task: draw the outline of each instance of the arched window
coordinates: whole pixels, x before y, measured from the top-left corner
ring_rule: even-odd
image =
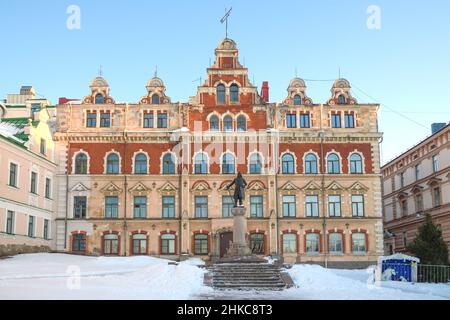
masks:
[[[253,254],[261,255],[264,254],[264,234],[256,233],[251,233],[250,236],[250,247],[252,251]]]
[[[145,234],[134,234],[132,237],[132,254],[135,255],[146,255],[147,253],[147,235]]]
[[[311,153],[309,154],[307,154],[305,158],[305,174],[316,174],[318,173],[317,162],[317,156]]]
[[[119,253],[119,238],[117,234],[107,234],[103,236],[103,254],[106,255],[118,255]]]
[[[160,104],[160,99],[159,95],[155,94],[153,94],[152,97],[152,104]]]
[[[337,155],[334,153],[333,153],[329,155],[327,159],[327,163],[328,173],[331,174],[339,174],[340,172],[340,163],[338,155]]]
[[[223,127],[224,131],[233,131],[233,120],[231,116],[225,116],[223,120]]]
[[[366,234],[364,233],[353,233],[352,236],[352,250],[353,254],[365,254],[367,251],[367,247]]]
[[[262,165],[261,161],[261,157],[259,154],[255,153],[250,158],[250,165],[249,163],[250,168],[249,173],[252,174],[261,174]]]
[[[135,156],[134,171],[135,174],[147,174],[147,163],[148,163],[146,154],[140,153]]]
[[[343,252],[343,246],[344,242],[343,239],[343,235],[340,233],[330,233],[329,236],[329,252],[333,254],[342,254]]]
[[[75,174],[87,174],[87,169],[88,159],[86,155],[87,154],[81,153],[77,155],[75,159]]]
[[[315,233],[310,233],[305,236],[306,247],[306,253],[312,255],[321,253],[320,252],[320,238],[319,234]]]
[[[284,154],[282,158],[282,173],[285,174],[294,174],[295,172],[295,160],[292,154]]]
[[[295,95],[294,98],[294,105],[301,105],[302,103],[302,99],[300,95]]]
[[[107,174],[119,174],[119,157],[117,154],[113,153],[107,156]]]
[[[85,254],[86,252],[86,236],[87,235],[79,233],[81,234],[73,234],[72,237],[72,248],[71,248],[73,253],[81,254]]]
[[[245,116],[241,115],[237,118],[237,131],[241,131],[239,132],[246,131],[247,129],[246,120]]]
[[[197,154],[194,160],[194,173],[197,174],[207,174],[208,172],[208,162],[207,157],[205,153],[201,153]]]
[[[223,156],[222,161],[222,174],[234,174],[235,172],[235,159],[233,155],[229,153],[225,153]]]
[[[216,89],[217,101],[218,104],[225,104],[226,102],[226,95],[225,86],[223,84],[219,84]]]
[[[346,99],[344,95],[339,95],[338,98],[338,104],[346,104]]]
[[[297,239],[297,235],[293,233],[287,233],[282,235],[282,240],[283,246],[282,244],[283,253],[287,254],[292,253],[297,253],[297,246],[298,248]]]
[[[220,130],[219,123],[219,119],[216,115],[212,115],[214,116],[211,116],[210,121],[210,131],[218,131]]]
[[[233,83],[230,87],[230,102],[233,103],[238,103],[239,101],[239,89],[238,85],[234,84]]]
[[[173,234],[165,234],[161,235],[161,246],[160,250],[163,255],[175,254],[176,249],[175,242],[176,236]]]
[[[194,237],[194,254],[197,255],[208,255],[209,252],[208,251],[209,248],[208,243],[208,235],[206,234],[196,234]]]
[[[351,155],[350,160],[350,173],[353,174],[362,174],[363,172],[362,162],[362,158],[359,154],[355,153]]]
[[[167,153],[163,158],[163,174],[175,174],[175,165],[174,161],[173,156],[171,153]]]
[[[102,94],[98,93],[95,97],[95,104],[104,104],[105,102],[104,96]]]

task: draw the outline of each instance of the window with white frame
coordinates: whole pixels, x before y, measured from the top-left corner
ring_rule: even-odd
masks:
[[[353,217],[364,217],[365,213],[364,212],[364,196],[362,195],[353,195],[351,196],[352,206],[352,213]]]
[[[87,174],[88,160],[88,158],[86,154],[84,153],[80,153],[76,156],[75,161],[75,174]]]
[[[363,167],[362,158],[359,154],[355,153],[353,153],[350,157],[349,162],[350,160],[350,173],[353,174],[362,174],[363,172]]]
[[[286,233],[282,235],[283,243],[283,253],[286,254],[292,254],[297,253],[297,235],[293,233]]]
[[[283,155],[282,160],[282,174],[295,174],[295,159],[293,155],[289,153],[287,153]]]
[[[250,196],[250,214],[252,218],[261,218],[264,216],[263,209],[263,196],[259,195],[253,195],[255,196]]]
[[[318,195],[307,195],[305,200],[306,202],[306,216],[309,217],[318,217],[319,215],[319,210]]]
[[[330,233],[329,236],[329,252],[332,254],[342,254],[343,252],[343,235],[340,233]]]
[[[283,211],[283,217],[296,217],[296,196],[294,195],[283,195],[282,199]]]
[[[341,196],[339,195],[329,195],[328,198],[328,212],[330,217],[341,217]]]
[[[367,250],[366,245],[366,234],[364,233],[353,233],[352,236],[352,250],[354,254],[365,254]]]
[[[318,172],[317,158],[315,154],[310,153],[305,156],[305,174],[317,174]]]
[[[320,252],[320,235],[316,233],[308,233],[310,234],[306,234],[306,253],[310,255],[319,254]]]

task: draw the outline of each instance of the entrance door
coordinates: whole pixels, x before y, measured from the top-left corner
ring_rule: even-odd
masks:
[[[230,246],[230,242],[234,241],[233,240],[233,233],[231,232],[225,232],[220,234],[220,258],[224,257],[226,255],[227,251]]]

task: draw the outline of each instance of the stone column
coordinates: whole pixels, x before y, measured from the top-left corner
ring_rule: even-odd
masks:
[[[234,219],[233,242],[229,250],[228,255],[229,256],[239,257],[248,256],[252,254],[250,249],[245,238],[247,230],[246,208],[242,207],[239,207],[231,209]]]
[[[236,207],[238,208],[233,208],[232,207],[231,212],[234,218],[233,242],[233,243],[242,245],[246,245],[246,241],[245,237],[247,230],[247,222],[245,214],[246,214],[246,208],[242,207]]]

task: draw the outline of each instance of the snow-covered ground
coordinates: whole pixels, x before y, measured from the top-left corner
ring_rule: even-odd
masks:
[[[97,300],[110,299],[312,299],[389,299],[450,299],[450,284],[418,284],[391,282],[373,283],[373,269],[361,270],[334,270],[312,265],[296,265],[288,271],[298,287],[278,292],[259,292],[215,291],[203,285],[204,269],[197,267],[203,264],[202,260],[192,259],[176,265],[169,265],[167,260],[148,257],[89,257],[60,254],[31,254],[16,256],[10,259],[0,260],[0,299],[93,299]]]

